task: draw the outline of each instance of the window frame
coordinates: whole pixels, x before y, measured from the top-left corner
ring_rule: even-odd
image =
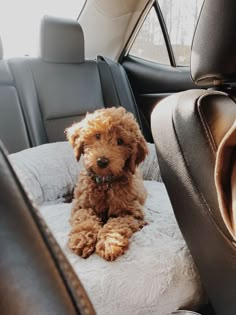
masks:
[[[158,2],[158,0],[153,0],[149,2],[148,2],[135,26],[118,60],[119,63],[122,63],[123,58],[128,56],[135,40],[143,24],[151,9],[154,8],[157,15],[157,17],[163,36],[167,51],[169,59],[170,64],[168,65],[164,65],[167,66],[177,68],[188,68],[191,66],[189,65],[178,65],[176,62],[175,54],[174,53],[169,34],[167,30],[167,29],[164,17],[162,13],[162,11]],[[147,59],[130,54],[130,56],[132,56],[136,58],[140,58],[147,61],[152,62],[148,60]],[[163,65],[162,63],[158,63],[157,61],[151,61],[155,63]]]
[[[159,23],[161,28],[165,43],[169,58],[170,64],[171,66],[176,68],[177,66],[174,54],[171,43],[169,35],[167,29],[166,25],[161,9],[157,0],[155,0],[153,6],[156,12]]]
[[[134,28],[132,33],[129,38],[126,45],[125,45],[124,49],[119,58],[118,62],[121,63],[124,57],[127,57],[129,54],[133,44],[144,22],[153,7],[155,11],[157,16],[157,19],[160,25],[166,47],[170,63],[169,67],[177,67],[169,35],[166,26],[164,18],[158,2],[158,0],[151,0],[153,1],[148,2]],[[135,56],[133,57],[140,58],[146,60],[145,58],[137,57],[139,56]],[[152,61],[153,62],[157,64],[158,64],[158,62]]]

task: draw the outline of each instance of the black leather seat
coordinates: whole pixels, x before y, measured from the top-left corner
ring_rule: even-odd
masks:
[[[36,209],[34,208],[11,167],[2,147],[0,143],[0,189],[1,193],[0,210],[0,246],[1,250],[0,269],[0,315],[15,315],[19,314],[30,315],[43,315],[47,314],[54,315],[73,315],[78,314],[91,315],[95,314],[92,306],[79,280],[70,266],[50,232],[38,215]]]
[[[3,50],[0,42],[0,136],[10,153],[48,142],[65,140],[64,129],[74,121],[82,119],[86,112],[107,106],[118,106],[122,99],[125,107],[139,119],[134,97],[124,70],[119,64],[101,59],[99,63],[94,60],[85,60],[84,53],[84,41],[82,29],[76,21],[71,21],[49,17],[45,17],[42,22],[41,41],[41,58],[22,58],[3,60]],[[0,208],[0,247],[1,251],[0,266],[0,315],[15,315],[19,314],[30,315],[95,314],[92,306],[79,280],[72,269],[52,236],[32,205],[9,163],[2,146],[0,144],[0,189],[1,193]],[[117,95],[107,94],[110,87],[117,91]],[[113,80],[105,84],[106,72]],[[100,70],[100,66],[105,67],[105,72]]]
[[[9,153],[13,153],[30,147],[30,141],[28,136],[28,132],[24,121],[24,117],[22,111],[18,94],[16,88],[14,84],[14,80],[9,68],[8,63],[4,59],[3,52],[3,48],[0,37],[0,137],[5,144],[7,149]]]
[[[85,58],[84,39],[83,31],[78,21],[46,16],[42,20],[40,38],[40,54],[39,58],[16,58],[8,60],[9,65],[20,97],[22,107],[32,146],[36,146],[45,143],[65,140],[64,130],[74,122],[81,120],[88,111],[91,112],[97,109],[109,106],[116,106],[121,105],[134,114],[138,121],[140,122],[137,108],[128,79],[122,66],[109,60],[105,62],[101,58],[99,62],[95,60],[89,60]],[[113,90],[117,92],[117,95],[109,93]]]
[[[163,180],[166,186],[179,225],[200,273],[202,281],[216,314],[221,315],[234,315],[236,311],[236,250],[235,241],[228,231],[220,213],[214,179],[214,172],[217,148],[223,137],[232,125],[236,118],[236,104],[234,98],[234,84],[236,80],[236,43],[235,39],[236,19],[236,2],[232,0],[223,1],[219,0],[205,0],[196,30],[192,46],[191,59],[191,72],[193,80],[198,84],[212,85],[212,89],[205,90],[201,89],[191,90],[170,96],[158,104],[152,115],[152,130]]]

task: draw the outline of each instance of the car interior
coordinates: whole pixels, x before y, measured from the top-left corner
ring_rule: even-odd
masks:
[[[236,314],[236,233],[236,113],[235,92],[236,72],[234,30],[236,26],[236,1],[210,0],[196,1],[195,21],[189,51],[189,64],[185,65],[184,52],[178,62],[172,43],[165,12],[176,8],[170,0],[170,7],[163,1],[138,0],[131,1],[86,0],[77,20],[58,16],[44,15],[41,20],[39,36],[39,56],[18,56],[9,58],[4,55],[4,40],[0,38],[0,245],[1,252],[0,267],[0,315],[61,314],[168,315],[173,314],[232,315]],[[66,196],[72,193],[81,165],[77,163],[66,138],[65,129],[84,118],[86,114],[98,109],[123,106],[134,115],[148,144],[149,156],[141,167],[149,197],[145,206],[148,223],[141,231],[135,234],[133,242],[125,255],[114,262],[106,262],[94,254],[85,260],[68,251],[67,240],[71,203],[66,201]],[[143,47],[137,49],[138,54],[132,54],[138,38],[141,36],[145,47],[149,46],[145,27],[148,16],[158,22],[159,29],[151,22],[153,33],[161,34],[169,64],[142,57]],[[157,46],[160,51],[160,43],[153,34],[152,39],[158,42]]]

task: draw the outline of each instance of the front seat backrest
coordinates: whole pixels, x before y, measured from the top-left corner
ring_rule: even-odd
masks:
[[[91,304],[81,284],[46,225],[37,213],[37,209],[33,206],[13,170],[0,143],[0,189],[1,193],[0,198],[0,249],[1,253],[0,266],[0,315],[13,315],[17,314],[32,315],[41,315],[45,314],[56,315],[94,315],[95,313]]]
[[[167,189],[177,220],[194,260],[199,270],[201,278],[213,307],[218,315],[234,315],[236,310],[236,249],[235,242],[227,228],[220,212],[214,178],[216,155],[219,144],[236,119],[236,105],[231,87],[231,83],[236,81],[236,45],[234,31],[236,27],[236,2],[232,0],[223,1],[219,0],[205,0],[194,36],[191,55],[191,73],[194,81],[202,85],[211,84],[213,88],[208,90],[199,89],[178,93],[167,98],[158,104],[152,115],[152,131],[158,155],[162,177]]]

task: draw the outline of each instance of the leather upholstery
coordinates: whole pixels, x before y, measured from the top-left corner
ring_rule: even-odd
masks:
[[[82,63],[85,61],[84,52],[84,37],[82,29],[80,25],[76,20],[72,20],[54,17],[48,16],[44,16],[41,23],[41,41],[40,48],[41,58],[45,61],[49,62],[62,63]]]
[[[80,58],[76,61],[72,56],[82,56],[81,51],[84,51],[84,41],[83,34],[78,22],[48,17],[44,17],[42,24],[41,37],[41,42],[42,58],[23,58],[11,59],[8,61],[20,98],[22,109],[27,127],[29,131],[29,135],[32,146],[38,145],[49,142],[61,141],[66,140],[64,130],[74,122],[81,120],[88,111],[91,112],[99,108],[106,107],[102,86],[104,82],[101,78],[98,68],[98,63],[94,60],[83,60]],[[134,114],[139,122],[139,118],[134,97],[127,77],[122,66],[110,61],[108,67],[108,71],[112,72],[112,76],[113,80],[109,80],[108,90],[111,85],[117,90],[121,105]],[[57,41],[64,44],[60,46]],[[118,106],[113,103],[108,105]],[[66,45],[69,40],[70,44]]]
[[[3,59],[3,49],[1,37],[0,39],[0,60]]]
[[[160,165],[161,174],[169,195],[178,223],[199,271],[203,284],[217,315],[235,315],[236,303],[235,299],[236,293],[235,277],[236,273],[236,247],[221,217],[219,208],[214,180],[214,172],[216,151],[220,141],[236,117],[236,102],[226,94],[221,92],[200,90],[191,90],[186,92],[178,93],[160,102],[152,114],[152,130]]]
[[[54,314],[57,315],[83,314],[94,315],[95,313],[91,304],[80,282],[55,241],[37,212],[37,209],[33,207],[9,163],[3,150],[2,146],[0,146],[0,189],[1,193],[0,198],[0,246],[1,250],[0,269],[0,315],[17,315],[15,314],[34,315]]]
[[[1,94],[0,101],[0,139],[6,143],[6,147],[9,153],[13,153],[30,147],[30,143],[28,137],[27,130],[25,124],[18,97],[15,87],[11,86],[3,86],[2,87],[0,83],[0,96]]]
[[[236,119],[236,104],[234,98],[227,93],[214,90],[189,90],[168,97],[159,103],[153,112],[151,120],[153,136],[156,145],[161,174],[167,189],[178,223],[199,271],[207,293],[217,315],[234,315],[236,308],[236,287],[235,283],[236,273],[236,245],[223,220],[220,212],[214,178],[216,155],[219,144]],[[192,45],[191,60],[191,70],[192,76],[196,83],[218,85],[220,90],[232,91],[222,84],[236,80],[236,63],[235,58],[236,46],[234,38],[236,4],[234,0],[223,1],[219,0],[205,0],[200,16]]]
[[[9,63],[16,80],[16,85],[21,97],[23,109],[27,118],[27,124],[29,125],[31,140],[33,145],[37,145],[48,142],[61,141],[65,140],[64,130],[71,124],[82,119],[87,111],[93,111],[96,109],[104,107],[100,81],[97,66],[95,61],[87,61],[81,64],[62,64],[45,62],[39,59],[17,59],[19,60],[11,59]]]
[[[214,84],[219,85],[219,83],[228,82],[236,82],[236,43],[235,38],[236,20],[235,16],[236,8],[236,0],[230,0],[225,1],[219,0],[205,0],[203,6],[196,29],[192,45],[191,62],[191,74],[195,83],[203,85],[206,84]]]
[[[15,80],[15,83],[21,103],[23,114],[24,112],[25,123],[27,127],[29,133],[30,141],[32,146],[36,146],[47,142],[47,135],[44,126],[43,118],[41,113],[40,108],[38,101],[37,91],[34,82],[32,72],[28,63],[26,59],[22,58],[8,60],[8,63]],[[7,144],[4,142],[5,146]]]
[[[27,129],[24,122],[24,119],[20,104],[18,95],[16,89],[14,85],[14,80],[7,63],[3,58],[3,51],[1,42],[0,38],[0,139],[5,142],[8,152],[13,153],[30,147],[30,144],[27,132]]]
[[[29,64],[34,77],[34,82],[37,90],[38,100],[45,121],[57,118],[68,117],[78,115],[84,115],[88,109],[91,111],[103,106],[103,100],[100,81],[98,72],[96,62],[90,60],[85,63],[78,65],[67,65],[41,62],[38,60],[31,60]]]

